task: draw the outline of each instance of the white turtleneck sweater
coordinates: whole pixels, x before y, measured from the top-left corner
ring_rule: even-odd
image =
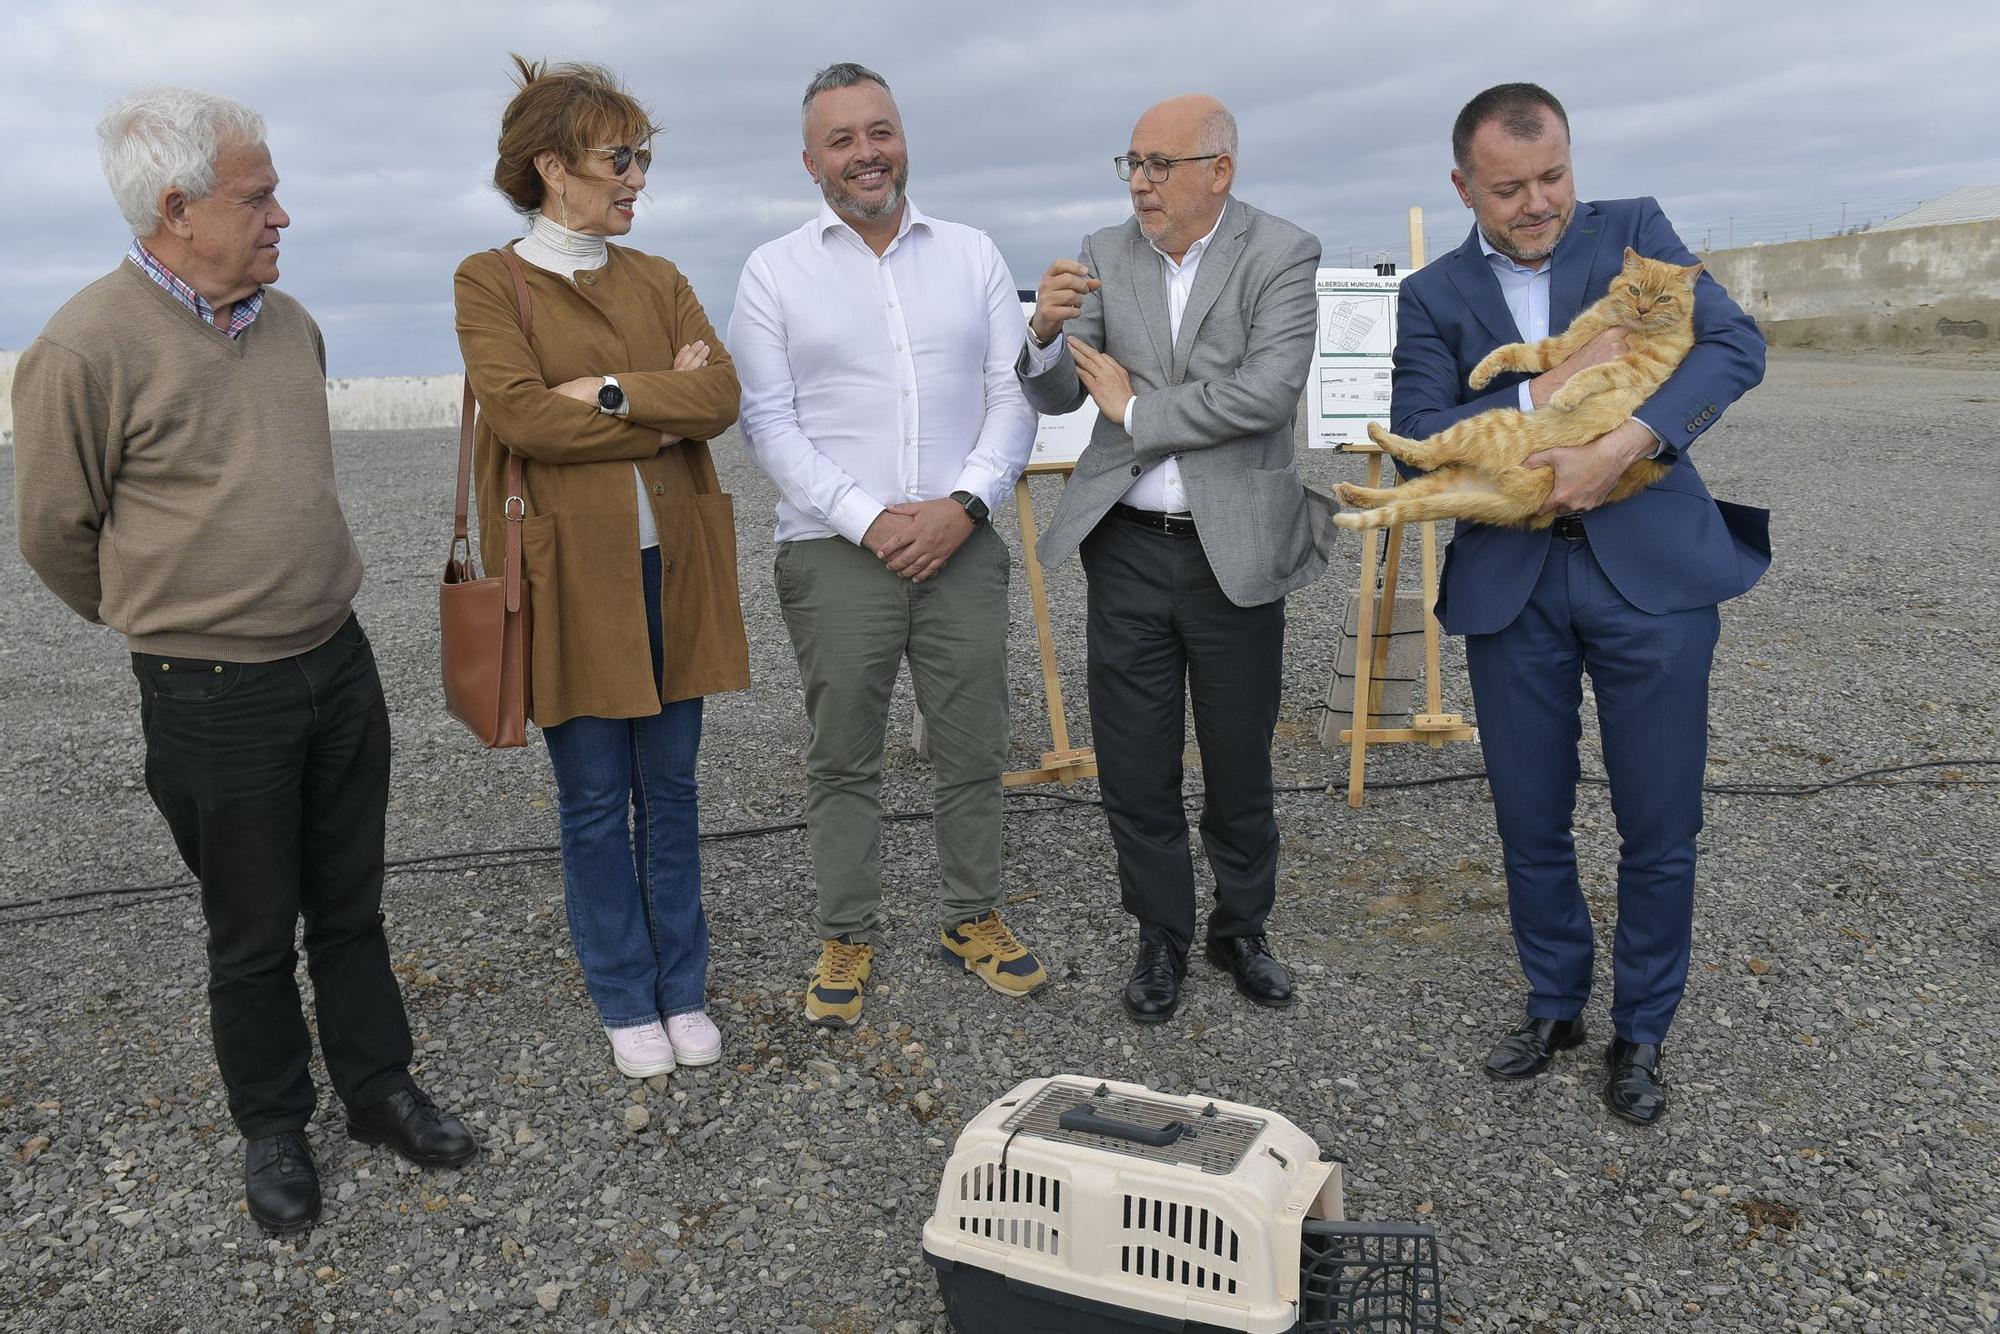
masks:
[[[577,232],[564,227],[540,212],[533,216],[529,232],[514,245],[515,254],[524,262],[559,275],[574,284],[576,273],[603,268],[608,262],[607,242],[604,237]],[[659,538],[643,479],[635,463],[633,469],[637,498],[639,547],[642,551],[659,545]]]

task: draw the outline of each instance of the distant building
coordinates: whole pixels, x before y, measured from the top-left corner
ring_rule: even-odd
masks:
[[[2000,184],[1962,186],[1905,213],[1875,225],[1873,231],[1986,221],[2000,219]]]

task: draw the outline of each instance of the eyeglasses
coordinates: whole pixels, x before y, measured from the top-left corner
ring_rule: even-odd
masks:
[[[652,150],[648,147],[635,148],[627,145],[619,145],[585,150],[593,154],[609,157],[613,176],[624,176],[635,161],[642,173],[649,170],[653,157]]]
[[[1162,183],[1168,180],[1172,166],[1182,163],[1214,160],[1226,155],[1218,154],[1169,158],[1154,156],[1141,159],[1126,155],[1115,156],[1113,160],[1118,177],[1122,181],[1129,181],[1135,170],[1143,170],[1144,179],[1153,183]]]

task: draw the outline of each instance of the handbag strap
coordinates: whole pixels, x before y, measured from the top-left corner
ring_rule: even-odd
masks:
[[[521,524],[526,516],[521,458],[509,449],[505,476],[507,493],[502,508],[507,524],[503,578],[507,611],[514,612],[520,610],[521,576]],[[463,390],[451,560],[459,563],[458,551],[463,543],[469,561],[469,493],[477,403],[468,373]],[[516,299],[517,315],[525,339],[532,337],[532,309],[525,274],[511,247],[497,248],[508,265]]]

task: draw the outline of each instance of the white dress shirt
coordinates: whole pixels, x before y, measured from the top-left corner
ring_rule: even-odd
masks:
[[[775,537],[778,542],[839,536],[857,544],[887,505],[970,492],[996,510],[1031,456],[1036,421],[1012,369],[1025,337],[1015,285],[996,246],[975,228],[928,218],[906,199],[899,231],[881,257],[824,203],[813,221],[755,250],[741,275],[728,337],[742,389],[741,430],[747,453],[780,490]]]
[[[1143,472],[1126,491],[1121,501],[1135,508],[1184,515],[1189,509],[1176,455],[1169,455]],[[1222,220],[1220,214],[1208,233],[1188,247],[1179,263],[1156,245],[1151,246],[1163,261],[1171,341],[1177,342],[1183,315],[1194,285],[1200,262]],[[1061,333],[1044,348],[1038,348],[1030,341],[1030,371],[1038,373],[1053,365],[1060,353]],[[1130,435],[1138,400],[1136,393],[1125,406],[1122,425]]]

